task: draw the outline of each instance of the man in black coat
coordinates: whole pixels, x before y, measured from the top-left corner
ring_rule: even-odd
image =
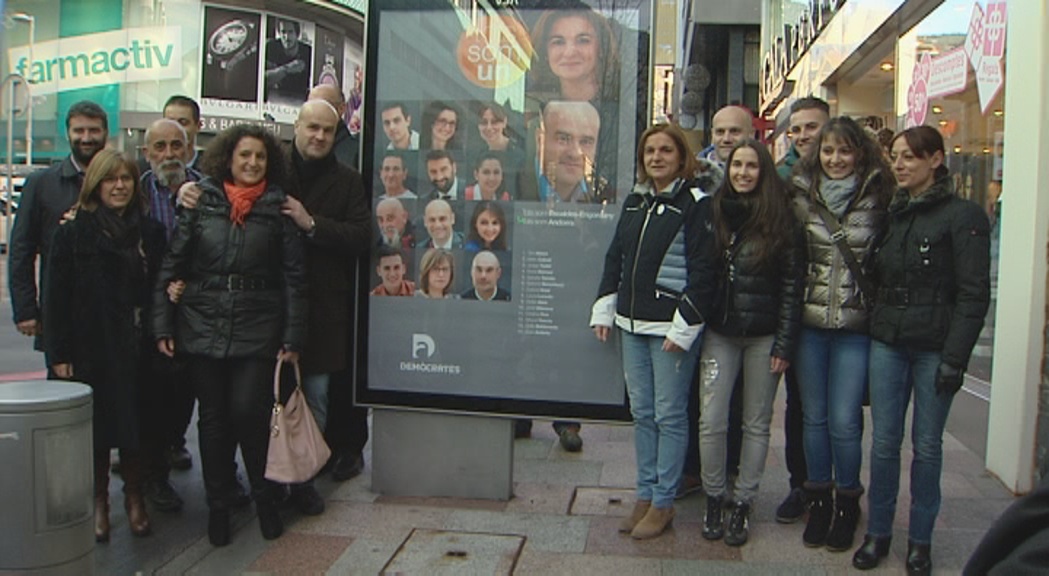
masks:
[[[96,153],[104,148],[108,137],[108,120],[106,112],[95,102],[81,101],[72,105],[66,116],[67,133],[72,153],[60,163],[45,170],[34,173],[27,178],[11,234],[9,264],[9,286],[13,311],[13,319],[20,333],[35,338],[34,349],[43,351],[42,333],[44,309],[38,295],[42,294],[45,278],[41,277],[38,290],[36,259],[40,256],[40,270],[45,271],[52,238],[64,214],[76,204],[85,170]]]
[[[361,175],[353,169],[339,162],[333,152],[336,128],[343,123],[337,109],[324,99],[313,99],[304,104],[295,123],[295,139],[290,151],[290,196],[282,209],[306,235],[307,275],[310,287],[308,338],[302,357],[303,387],[320,429],[328,428],[328,437],[335,458],[333,471],[338,480],[358,475],[363,468],[362,450],[367,440],[366,410],[353,407],[350,387],[350,341],[357,258],[366,253],[371,239],[371,218],[368,198]],[[292,499],[303,513],[321,513],[324,504],[310,482],[292,488]]]
[[[351,134],[345,123],[340,120],[336,126],[332,153],[341,164],[356,170],[358,157],[359,146],[358,137]],[[339,114],[340,119],[344,117],[346,106],[346,101],[340,89],[336,86],[325,84],[315,86],[310,92],[307,100],[324,100],[333,106]]]

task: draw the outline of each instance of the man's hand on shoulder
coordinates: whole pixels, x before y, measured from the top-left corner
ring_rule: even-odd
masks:
[[[179,189],[177,193],[177,204],[187,209],[194,209],[197,205],[202,192],[199,186],[194,182],[185,182]]]

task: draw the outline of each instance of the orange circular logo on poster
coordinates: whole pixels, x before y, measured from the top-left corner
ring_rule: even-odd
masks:
[[[461,70],[467,79],[480,87],[489,88],[503,87],[517,82],[524,74],[530,65],[532,50],[527,30],[518,19],[508,16],[502,16],[495,18],[479,16],[476,26],[463,32],[457,45],[457,60]]]

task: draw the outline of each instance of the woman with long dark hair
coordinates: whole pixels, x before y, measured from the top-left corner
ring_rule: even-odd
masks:
[[[145,215],[147,203],[140,187],[136,163],[113,150],[99,150],[86,169],[75,219],[60,226],[55,234],[46,272],[48,279],[44,296],[47,309],[44,334],[48,362],[57,377],[84,382],[93,388],[93,424],[96,542],[109,541],[109,449],[119,447],[128,524],[134,536],[145,536],[152,530],[143,498],[145,415],[142,410],[148,384],[149,344],[142,325],[142,311],[148,308],[152,284],[164,252],[166,232],[163,226]]]
[[[471,252],[483,250],[503,251],[507,250],[507,223],[504,210],[497,202],[486,200],[475,204],[466,240],[464,244],[464,249]]]
[[[229,479],[234,477],[230,448],[239,444],[256,505],[262,537],[270,540],[281,536],[284,527],[277,509],[277,487],[264,478],[269,437],[269,420],[273,404],[272,379],[276,361],[296,362],[305,340],[306,312],[305,256],[298,228],[280,209],[286,197],[283,187],[286,173],[283,154],[275,137],[260,127],[240,124],[221,133],[210,143],[203,160],[204,179],[198,183],[202,193],[195,208],[178,213],[177,228],[157,282],[153,323],[157,348],[170,357],[177,350],[185,357],[199,403],[200,452],[209,512],[208,537],[214,546],[224,546],[230,541],[230,518],[226,497]],[[168,303],[167,285],[177,279],[186,281],[177,309]]]
[[[762,143],[748,139],[737,144],[728,157],[727,174],[712,203],[716,244],[719,258],[718,291],[713,312],[704,337],[700,370],[701,383],[700,440],[703,485],[708,497],[702,536],[710,541],[725,538],[727,545],[742,546],[749,538],[749,515],[764,469],[768,448],[770,422],[778,382],[792,360],[800,310],[802,264],[801,243],[789,203],[769,152]],[[730,400],[739,370],[743,370],[743,438],[739,474],[735,485],[733,509],[726,526],[723,522],[723,508],[726,495],[726,435]]]
[[[422,118],[423,132],[421,136],[421,148],[425,150],[453,150],[461,147],[458,137],[458,128],[461,118],[459,110],[451,104],[441,101],[434,101],[429,103],[423,112]]]
[[[931,126],[915,126],[896,135],[891,144],[892,164],[898,188],[890,203],[888,230],[874,257],[873,272],[879,287],[871,317],[870,398],[873,431],[867,536],[853,558],[853,566],[863,570],[874,568],[889,552],[899,489],[900,453],[908,405],[913,402],[912,429],[913,457],[910,474],[910,511],[908,527],[907,572],[912,575],[931,573],[931,537],[941,501],[942,437],[954,395],[961,387],[969,358],[983,326],[990,299],[990,261],[989,222],[981,206],[956,196],[944,161],[946,153],[942,136]]]
[[[653,538],[663,533],[675,517],[673,503],[682,471],[687,445],[687,403],[703,323],[710,309],[714,275],[709,203],[693,181],[697,162],[682,131],[674,125],[662,124],[648,128],[642,135],[637,149],[638,183],[623,204],[621,216],[605,259],[604,269],[590,323],[598,340],[607,341],[615,325],[622,340],[622,359],[634,428],[637,469],[636,503],[630,515],[621,522],[619,530],[637,539]]]
[[[860,511],[863,414],[862,405],[867,385],[867,369],[870,344],[868,305],[874,297],[866,266],[887,225],[886,213],[894,182],[878,144],[854,120],[843,116],[830,120],[821,130],[810,154],[798,161],[792,179],[794,210],[805,232],[807,262],[800,333],[795,369],[799,382],[804,410],[804,447],[807,466],[806,497],[810,510],[802,542],[811,548],[826,545],[831,552],[851,549]]]

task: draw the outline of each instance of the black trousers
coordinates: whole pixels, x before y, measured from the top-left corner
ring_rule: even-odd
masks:
[[[334,458],[345,456],[353,457],[362,452],[369,438],[367,419],[368,408],[356,406],[353,401],[353,390],[352,369],[348,367],[346,369],[332,374],[329,386],[329,399],[328,416],[325,431],[325,439],[332,451]]]
[[[167,480],[171,471],[168,452],[171,447],[185,445],[184,437],[192,412],[195,397],[183,357],[169,358],[158,352],[153,346],[144,351],[143,366],[145,381],[149,383],[143,393],[145,415],[143,422],[144,453],[147,477],[154,480]]]
[[[239,444],[246,472],[256,501],[272,498],[272,484],[264,478],[269,438],[269,425],[273,402],[272,378],[276,359],[254,358],[231,358],[217,359],[199,356],[189,356],[186,360],[199,404],[198,427],[202,469],[208,505],[212,508],[226,507],[226,496],[232,488],[229,484],[234,476],[234,451]]]
[[[803,436],[803,411],[800,387],[793,365],[785,373],[786,395],[786,406],[784,423],[786,464],[790,477],[789,481],[791,488],[802,488],[807,478],[807,468],[804,451]]]

